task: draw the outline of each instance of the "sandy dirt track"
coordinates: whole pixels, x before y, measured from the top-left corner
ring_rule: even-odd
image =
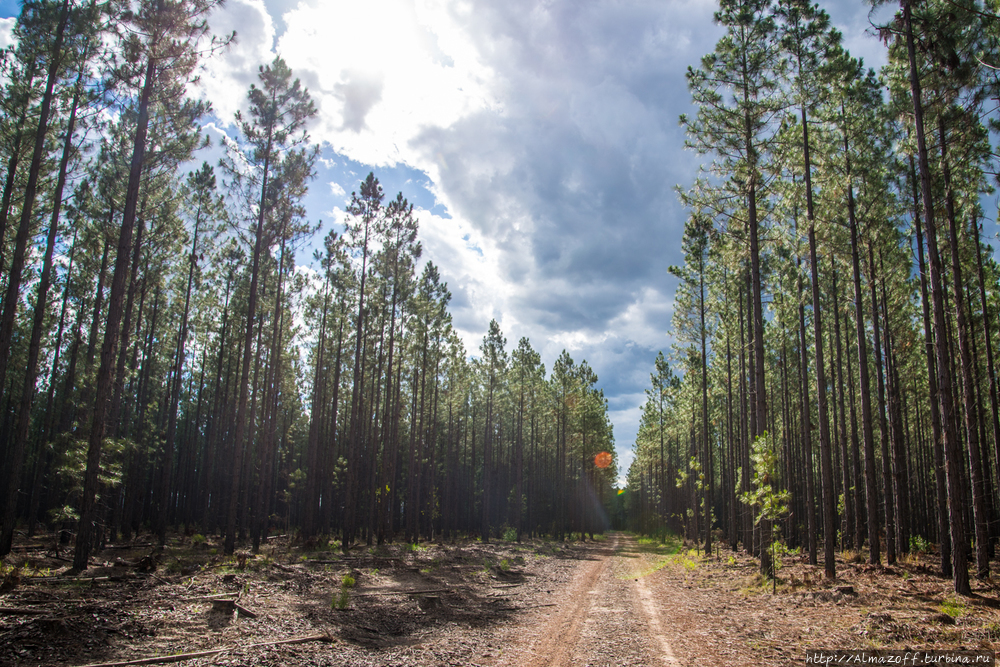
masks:
[[[678,665],[663,630],[661,617],[644,573],[648,566],[632,537],[614,534],[608,541],[600,544],[573,568],[574,573],[555,605],[515,626],[506,635],[506,655],[495,664],[531,667],[582,665]]]

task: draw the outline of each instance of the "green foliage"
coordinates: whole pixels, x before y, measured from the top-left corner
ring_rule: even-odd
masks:
[[[968,608],[964,598],[953,595],[948,597],[942,602],[941,611],[954,619],[963,616],[968,613]]]
[[[776,490],[773,481],[778,475],[778,460],[773,439],[769,433],[765,432],[753,441],[750,458],[753,471],[750,491],[738,494],[738,499],[755,510],[755,523],[759,524],[762,520],[776,521],[786,516],[789,511],[790,493],[786,490]],[[740,489],[742,480],[743,468],[738,468],[735,488]]]
[[[927,553],[931,550],[932,544],[925,538],[919,535],[911,535],[909,543],[910,545],[910,551],[913,553]]]
[[[511,527],[507,527],[507,528],[503,530],[502,540],[509,542],[515,542],[517,538],[517,532],[515,528]]]
[[[350,601],[350,595],[348,589],[342,587],[337,595],[331,600],[331,607],[341,610],[345,609],[348,605]]]

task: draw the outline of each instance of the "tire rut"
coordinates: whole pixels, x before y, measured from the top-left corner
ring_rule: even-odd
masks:
[[[539,613],[529,618],[512,633],[504,644],[504,654],[495,664],[522,667],[632,665],[660,665],[673,666],[681,664],[674,656],[664,630],[664,624],[650,589],[641,574],[645,561],[637,559],[634,538],[614,533],[608,542],[590,553],[593,560],[585,560],[576,565],[572,579],[564,589],[552,611]]]

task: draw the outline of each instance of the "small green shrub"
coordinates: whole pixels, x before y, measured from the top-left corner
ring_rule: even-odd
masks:
[[[508,542],[515,542],[517,539],[517,532],[515,528],[511,527],[507,527],[503,532],[502,539]]]
[[[910,551],[916,553],[928,553],[931,548],[931,543],[920,535],[910,535]]]
[[[942,604],[942,612],[954,618],[962,616],[967,613],[967,607],[965,601],[958,597],[953,596],[945,599]]]
[[[192,544],[196,546],[203,546],[206,542],[206,538],[203,534],[197,533],[192,536]]]
[[[350,599],[349,591],[345,588],[341,588],[340,593],[333,598],[331,606],[341,610],[345,609],[349,603]]]
[[[349,574],[343,576],[341,584],[342,588],[347,589],[352,588],[356,585],[356,579]]]

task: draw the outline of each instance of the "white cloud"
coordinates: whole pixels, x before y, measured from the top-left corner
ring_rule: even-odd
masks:
[[[231,123],[235,112],[245,106],[246,95],[251,83],[257,83],[258,67],[273,60],[272,46],[275,34],[274,24],[262,0],[229,0],[209,16],[209,23],[213,34],[219,37],[226,37],[236,30],[236,40],[224,51],[206,60],[199,87],[202,95],[211,101],[216,113],[223,123]]]
[[[277,50],[309,88],[321,113],[312,133],[329,143],[337,152],[368,165],[390,165],[401,161],[429,172],[434,164],[424,163],[408,143],[425,126],[446,126],[485,104],[483,83],[491,74],[480,63],[474,46],[455,23],[448,3],[441,0],[373,0],[363,3],[340,0],[303,2],[283,16],[287,29],[278,40]]]
[[[12,17],[10,18],[0,18],[0,49],[4,49],[15,43],[13,32],[14,27],[16,23],[16,19]]]

